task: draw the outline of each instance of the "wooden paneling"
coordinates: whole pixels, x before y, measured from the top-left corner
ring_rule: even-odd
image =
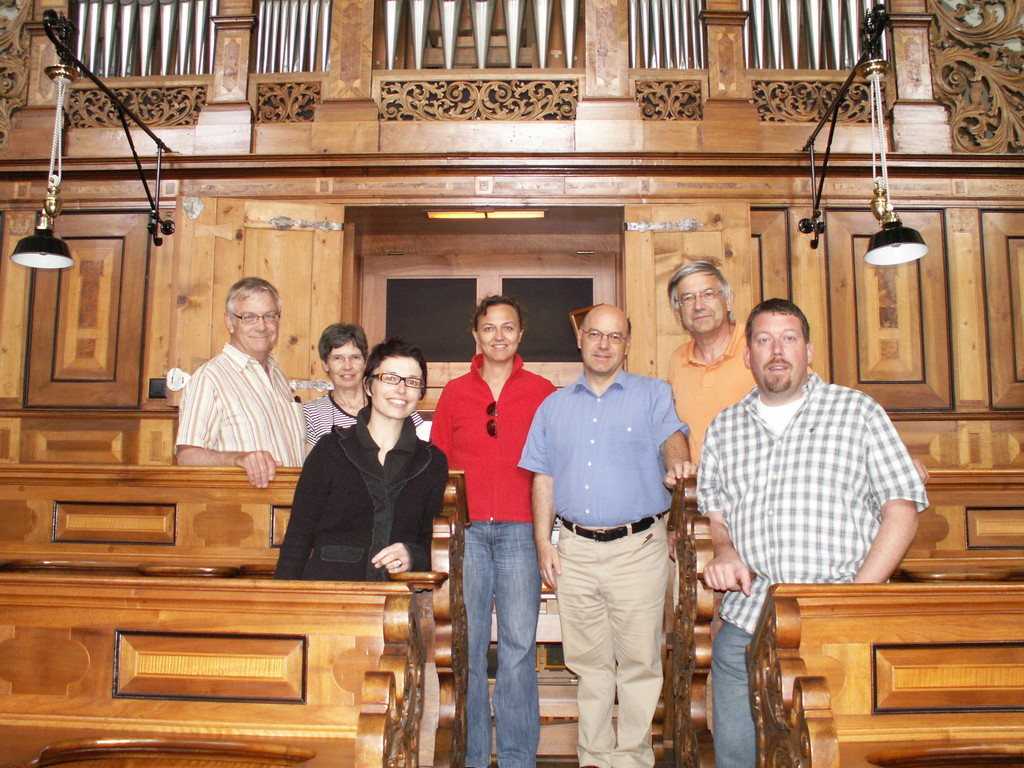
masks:
[[[113,677],[113,697],[158,697],[165,700],[188,699],[305,703],[307,650],[304,636],[282,637],[240,634],[224,635],[177,632],[129,632],[116,632],[116,648]]]
[[[982,225],[989,331],[988,339],[991,383],[991,408],[1024,408],[1024,302],[1024,211],[1002,212],[988,211],[982,213]]]
[[[877,223],[867,211],[832,211],[828,217],[828,252],[833,382],[863,390],[889,409],[948,409],[954,407],[949,348],[949,323],[942,218],[938,212],[913,211],[902,216],[906,224],[919,230],[933,250],[920,261],[889,267],[874,267],[863,262],[869,236],[877,230]]]
[[[789,210],[784,208],[770,209],[751,208],[750,215],[752,244],[751,249],[751,272],[760,277],[757,295],[759,300],[776,297],[792,299],[792,260],[790,255]],[[738,322],[745,322],[746,317],[737,317]]]
[[[976,712],[980,709],[1024,710],[1024,643],[1002,643],[997,646],[989,644],[938,643],[925,649],[917,647],[879,645],[874,648],[875,711],[879,713],[907,711],[920,712]]]
[[[175,543],[176,517],[176,504],[137,504],[109,502],[67,502],[57,501],[54,506],[53,542],[137,543],[163,545]]]
[[[33,276],[31,293],[30,350],[24,399],[26,407],[137,407],[140,403],[140,389],[146,277],[148,261],[147,215],[134,213],[62,215],[61,232],[71,249],[75,264],[68,270],[37,270]]]

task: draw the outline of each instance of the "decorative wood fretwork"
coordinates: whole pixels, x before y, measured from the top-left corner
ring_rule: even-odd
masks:
[[[23,0],[23,2],[10,3],[17,9],[13,18],[6,15],[0,20],[0,152],[6,148],[13,113],[25,105],[26,101],[29,36],[24,23],[28,17],[33,3]]]
[[[762,122],[813,122],[820,119],[833,101],[841,84],[836,82],[806,81],[765,81],[755,80],[752,84],[754,101]],[[854,83],[839,109],[839,121],[851,123],[870,123],[869,89],[865,83]],[[885,96],[883,87],[883,101]]]
[[[579,83],[575,80],[497,80],[476,82],[460,80],[456,81],[414,81],[406,82],[386,81],[381,83],[380,112],[382,119],[391,121],[404,120],[439,121],[492,120],[501,121],[575,120],[579,97]]]
[[[151,128],[195,125],[199,115],[206,103],[206,86],[194,86],[134,88],[114,88],[113,92]],[[121,122],[109,99],[98,89],[71,90],[68,109],[71,126],[79,128],[121,128]]]
[[[1024,0],[1000,0],[984,3],[934,0],[928,4],[936,17],[931,32],[931,56],[936,95],[950,110],[950,123],[954,149],[970,152],[1024,153],[1024,12]]]
[[[698,81],[638,81],[635,85],[635,99],[641,107],[642,120],[700,120],[703,114],[702,105],[702,83]]]
[[[303,83],[259,83],[257,91],[257,105],[256,122],[261,123],[283,123],[312,122],[315,109],[322,101],[320,82],[305,82]]]

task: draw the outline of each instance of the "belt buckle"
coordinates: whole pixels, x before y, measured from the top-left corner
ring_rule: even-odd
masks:
[[[615,528],[598,531],[594,531],[595,536],[595,540],[604,543],[615,541],[628,535],[628,526],[620,526]]]

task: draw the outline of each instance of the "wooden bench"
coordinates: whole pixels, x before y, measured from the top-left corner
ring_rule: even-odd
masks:
[[[267,580],[154,578],[35,572],[0,573],[0,755],[17,765],[29,764],[46,748],[66,752],[114,736],[132,741],[153,740],[179,745],[197,742],[209,750],[228,741],[265,749],[286,748],[307,758],[303,766],[417,766],[425,695],[427,657],[415,589],[432,590],[445,576],[425,573],[404,583],[288,582]]]
[[[1024,759],[1024,584],[955,584],[810,585],[774,584],[748,652],[761,768],[800,766],[807,768],[881,768],[941,766],[1023,765]]]
[[[1015,580],[1024,577],[1024,534],[1020,525],[1024,517],[1024,472],[999,470],[971,471],[935,470],[927,485],[930,507],[920,514],[918,532],[894,579],[907,581],[946,583]],[[692,768],[714,767],[713,742],[709,727],[710,709],[709,681],[716,602],[715,593],[703,586],[703,569],[713,556],[709,521],[696,509],[695,482],[690,480],[678,489],[673,501],[673,518],[677,532],[677,556],[680,573],[680,591],[675,617],[674,736],[678,764]]]
[[[39,572],[50,570],[94,576],[166,576],[270,578],[276,565],[278,549],[286,528],[298,469],[283,469],[268,489],[254,489],[239,470],[215,468],[54,465],[0,465],[0,571]],[[467,518],[463,473],[454,470],[449,477],[443,514],[435,520],[432,553],[432,570],[452,575],[433,593],[420,615],[428,661],[428,684],[419,764],[443,768],[461,763],[465,752],[465,611],[462,595],[463,526]]]
[[[936,470],[927,485],[930,507],[920,515],[917,534],[896,575],[900,580],[933,581],[1024,580],[1024,472],[1003,470],[956,471]]]

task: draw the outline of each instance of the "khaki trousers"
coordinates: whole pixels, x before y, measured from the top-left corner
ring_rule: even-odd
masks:
[[[651,768],[655,761],[649,733],[663,684],[661,657],[665,597],[670,570],[665,522],[661,518],[650,529],[610,542],[597,542],[562,529],[557,543],[563,573],[558,579],[557,594],[564,656],[567,665],[578,677],[578,764],[603,768]],[[612,725],[613,706],[618,699],[617,737]]]

